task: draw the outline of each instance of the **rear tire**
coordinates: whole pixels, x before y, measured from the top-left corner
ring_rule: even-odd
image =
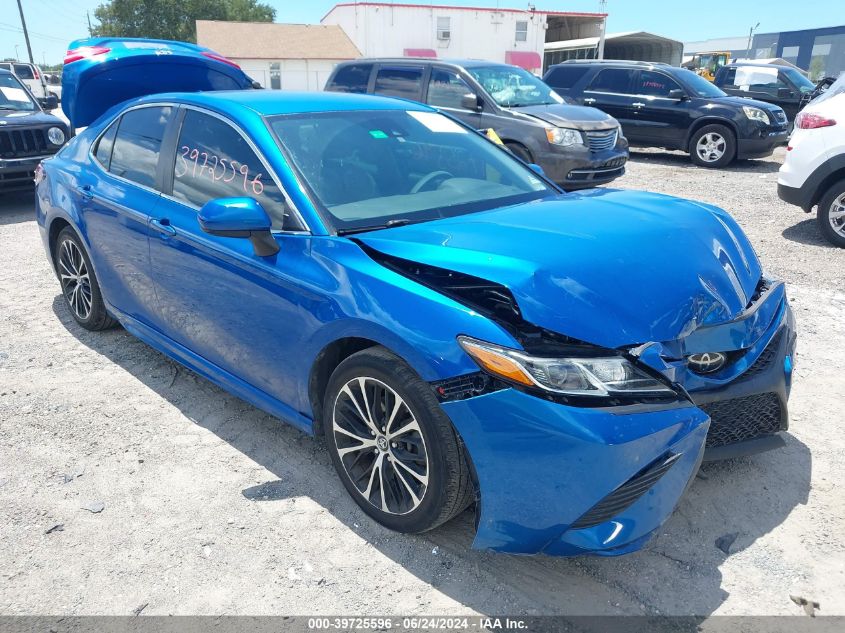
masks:
[[[58,273],[65,304],[75,321],[84,328],[91,331],[98,331],[115,327],[118,323],[107,312],[96,277],[85,248],[76,233],[69,227],[65,227],[59,234],[56,241],[54,257],[55,268]]]
[[[832,185],[826,192],[819,202],[817,216],[820,229],[825,238],[833,244],[841,248],[845,248],[845,178]]]
[[[733,131],[724,125],[713,124],[704,126],[693,133],[688,148],[692,163],[699,166],[711,168],[720,168],[728,165],[735,159],[737,143]]]
[[[448,521],[466,508],[473,499],[473,486],[462,444],[429,385],[418,377],[405,362],[384,348],[373,347],[354,354],[340,363],[330,378],[323,403],[325,440],[333,463],[346,489],[366,514],[383,525],[398,532],[415,533],[430,530]]]

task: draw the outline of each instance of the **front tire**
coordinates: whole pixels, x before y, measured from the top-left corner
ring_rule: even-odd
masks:
[[[55,268],[58,273],[65,304],[76,322],[85,329],[92,331],[98,331],[114,327],[118,324],[107,312],[95,274],[84,246],[75,232],[66,226],[58,235],[55,247]]]
[[[720,168],[726,166],[732,162],[736,155],[736,139],[732,130],[725,126],[717,124],[703,126],[692,135],[688,149],[692,162],[699,166],[711,168]]]
[[[421,380],[405,362],[381,346],[360,351],[344,360],[334,371],[329,381],[323,403],[325,440],[333,463],[346,489],[366,514],[383,525],[398,532],[415,533],[430,530],[444,523],[465,509],[473,499],[473,488],[462,444],[428,384]]]
[[[821,232],[828,241],[841,248],[845,248],[845,178],[831,186],[820,200],[818,206],[817,218]]]

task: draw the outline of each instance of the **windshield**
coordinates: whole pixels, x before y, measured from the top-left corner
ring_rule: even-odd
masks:
[[[4,74],[0,76],[0,110],[7,111],[11,110],[16,111],[34,111],[37,107],[27,91],[19,81],[18,79],[11,75]]]
[[[781,68],[781,70],[789,79],[801,92],[802,94],[812,92],[815,88],[815,84],[800,72],[793,68]]]
[[[483,87],[488,94],[502,107],[512,107],[559,104],[564,102],[563,98],[537,77],[518,67],[506,66],[492,66],[490,67],[474,67],[466,69]]]
[[[529,168],[489,141],[439,113],[390,110],[332,112],[274,116],[267,118],[272,130],[339,233],[467,214],[558,194]]]
[[[722,90],[704,78],[687,69],[681,69],[676,77],[686,84],[687,88],[693,92],[697,97],[706,98],[714,98],[728,96]]]

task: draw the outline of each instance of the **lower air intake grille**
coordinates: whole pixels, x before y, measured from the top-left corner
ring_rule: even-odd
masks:
[[[782,336],[784,331],[781,330],[774,336],[760,355],[750,367],[742,374],[741,379],[747,379],[766,370],[776,358],[778,353]]]
[[[706,447],[716,447],[743,441],[778,432],[782,425],[782,410],[778,396],[774,393],[766,393],[715,402],[699,405],[712,419],[706,441]]]
[[[578,529],[592,527],[608,521],[629,507],[650,489],[671,467],[680,456],[680,454],[671,454],[659,459],[644,469],[603,499],[570,526],[574,529]]]

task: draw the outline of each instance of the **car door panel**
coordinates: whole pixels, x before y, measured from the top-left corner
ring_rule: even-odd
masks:
[[[690,122],[690,112],[691,102],[688,98],[683,100],[667,96],[671,90],[684,90],[681,86],[670,77],[660,72],[643,70],[637,72],[634,85],[636,100],[633,105],[636,110],[638,134],[640,139],[660,146],[682,148]]]
[[[178,344],[274,398],[291,405],[300,397],[292,378],[295,373],[282,367],[296,362],[303,333],[313,328],[314,301],[301,282],[309,265],[310,236],[302,232],[274,234],[281,250],[276,256],[258,257],[248,239],[212,236],[202,231],[197,218],[198,208],[210,199],[250,195],[258,201],[272,217],[276,229],[284,229],[286,200],[246,137],[219,116],[193,109],[187,109],[170,159],[171,191],[163,198],[149,227],[154,233],[150,240],[151,268],[157,294],[156,328]],[[253,188],[254,174],[263,174],[261,188]]]
[[[581,94],[577,97],[577,101],[583,105],[597,107],[618,120],[622,127],[624,135],[631,141],[636,142],[640,137],[636,110],[633,105],[636,99],[630,92],[634,74],[632,69],[602,68],[590,81]]]

